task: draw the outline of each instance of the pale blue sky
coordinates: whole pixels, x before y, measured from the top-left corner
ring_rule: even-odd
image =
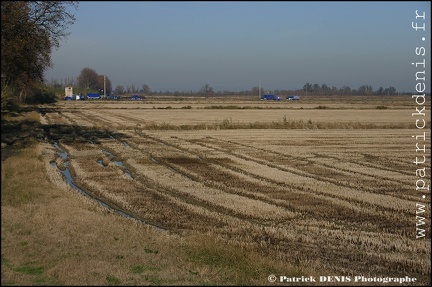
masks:
[[[53,68],[46,72],[46,80],[76,78],[84,67],[88,67],[111,80],[113,90],[117,85],[141,87],[145,83],[154,91],[197,91],[207,83],[217,91],[229,90],[234,91],[249,90],[260,83],[266,90],[302,88],[305,82],[323,84],[340,88],[345,85],[355,89],[366,84],[374,88],[394,86],[398,91],[414,92],[416,69],[410,63],[426,58],[428,78],[430,78],[430,2],[270,2],[163,2],[114,2],[102,2],[80,2],[78,10],[73,11],[77,20],[68,30],[71,34],[52,55]],[[426,13],[426,32],[415,31],[411,26],[416,10]],[[426,46],[427,57],[416,56],[415,47]],[[430,80],[426,86],[430,92]],[[419,25],[424,22],[418,19]]]

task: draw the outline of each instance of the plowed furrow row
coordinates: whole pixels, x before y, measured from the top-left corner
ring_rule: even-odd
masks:
[[[395,209],[390,205],[376,207],[374,200],[368,201],[366,205],[373,205],[374,209],[365,208],[365,203],[363,199],[355,201],[362,211],[361,214],[353,213],[353,200],[344,196],[338,196],[330,195],[325,192],[316,191],[311,193],[310,189],[306,188],[301,184],[293,186],[285,182],[275,181],[267,177],[261,177],[257,174],[252,172],[248,173],[241,166],[236,168],[220,159],[211,160],[212,165],[220,166],[219,168],[228,170],[230,169],[245,175],[250,178],[260,178],[267,186],[271,184],[276,187],[272,188],[271,199],[280,201],[274,205],[280,205],[281,201],[286,203],[282,205],[293,211],[308,212],[308,216],[317,217],[322,216],[336,219],[340,219],[344,218],[352,221],[365,220],[371,223],[377,222],[381,225],[386,226],[392,222],[393,218],[387,218],[383,219],[382,213],[386,213],[389,209]],[[246,179],[230,178],[227,172],[218,173],[216,169],[212,169],[208,162],[210,159],[203,154],[199,154],[193,151],[189,151],[189,157],[184,157],[184,154],[188,152],[187,148],[179,146],[175,144],[160,140],[156,140],[157,145],[177,149],[182,153],[169,158],[165,157],[164,161],[170,162],[170,168],[198,182],[203,182],[207,186],[211,186],[223,190],[228,193],[240,193],[250,197],[251,193],[269,195],[269,189],[262,186],[251,184]],[[340,201],[346,201],[346,211]],[[255,166],[258,170],[262,167]],[[323,198],[317,198],[318,195]],[[403,226],[406,222],[400,224]],[[173,168],[173,164],[177,166]]]
[[[267,178],[266,180],[279,184],[285,184],[299,190],[311,191],[315,193],[321,193],[323,192],[330,196],[330,195],[355,201],[359,203],[366,203],[383,207],[393,210],[399,210],[401,211],[408,210],[411,203],[394,197],[371,193],[365,196],[366,191],[361,191],[333,184],[329,182],[317,182],[314,178],[309,175],[305,176],[301,174],[295,173],[283,167],[273,165],[261,160],[256,159],[239,153],[224,149],[214,145],[201,143],[202,145],[222,151],[229,155],[241,165],[241,169],[250,172],[251,176],[261,176],[262,173],[266,175],[262,178]]]
[[[228,218],[220,213],[232,214],[232,212],[219,207],[213,207],[206,202],[198,200],[193,197],[188,197],[174,188],[170,188],[165,185],[161,185],[140,175],[133,174],[133,180],[122,175],[122,171],[109,161],[106,156],[98,147],[93,148],[94,145],[86,144],[89,149],[77,150],[71,146],[66,146],[69,151],[72,158],[71,164],[76,180],[77,185],[88,190],[97,198],[102,201],[107,201],[118,206],[124,210],[128,210],[135,218],[139,218],[154,225],[163,226],[169,229],[201,229],[206,230],[205,226],[210,224],[210,226],[219,227],[226,225],[220,218]],[[101,166],[96,164],[97,160],[105,157],[105,162],[108,162],[107,166]],[[207,208],[204,211],[200,210],[203,206]],[[218,216],[214,215],[215,211]],[[207,224],[200,224],[203,222]]]
[[[104,144],[111,150],[115,150],[116,153],[122,154],[125,163],[132,166],[135,174],[157,183],[174,192],[178,196],[182,196],[185,198],[193,198],[200,202],[201,206],[206,205],[213,209],[217,208],[223,213],[227,213],[244,219],[289,218],[293,216],[293,214],[282,208],[261,201],[256,199],[234,194],[227,193],[218,189],[207,186],[201,182],[194,180],[193,176],[188,174],[168,163],[164,159],[154,155],[144,150],[136,150],[130,146],[129,148],[114,142]],[[175,186],[167,185],[168,182],[172,182],[173,179],[176,183]],[[138,158],[138,154],[145,155],[144,158]]]
[[[324,163],[318,154],[315,154],[318,158],[304,158],[288,155],[283,153],[263,149],[248,145],[230,141],[226,141],[231,145],[231,150],[233,145],[237,145],[242,147],[238,149],[243,154],[250,155],[256,158],[270,166],[275,167],[281,166],[281,163],[285,163],[282,169],[300,175],[310,177],[323,182],[329,182],[337,185],[364,190],[366,191],[385,194],[397,190],[404,194],[409,191],[409,182],[407,180],[403,181],[398,179],[402,175],[396,172],[393,177],[385,176],[380,176],[375,169],[367,172],[361,171],[365,168],[354,170],[354,166],[359,164],[350,162],[350,167],[346,168],[338,167],[338,163],[343,162],[344,159],[339,159],[339,161],[328,164]],[[222,142],[220,146],[225,146],[225,141],[220,139],[213,139],[213,143]],[[288,164],[295,167],[287,166]],[[379,181],[380,185],[376,184]]]

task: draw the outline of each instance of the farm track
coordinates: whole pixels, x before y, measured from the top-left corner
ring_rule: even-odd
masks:
[[[187,133],[147,131],[130,117],[111,113],[105,110],[79,110],[47,113],[42,120],[53,129],[55,136],[64,136],[62,145],[70,154],[71,167],[78,184],[98,197],[114,203],[140,220],[178,232],[193,230],[209,233],[248,248],[254,248],[284,260],[307,264],[319,264],[339,274],[350,272],[366,274],[402,274],[407,269],[420,278],[430,273],[430,266],[418,259],[427,257],[430,252],[424,242],[412,240],[412,203],[414,196],[409,180],[410,167],[394,160],[385,161],[374,152],[355,151],[349,158],[343,151],[336,150],[307,152],[296,154],[265,147],[257,141],[227,139],[210,134],[190,137]],[[309,142],[306,146],[306,151],[321,143]],[[55,125],[63,125],[57,131]],[[129,171],[130,177],[124,171]]]

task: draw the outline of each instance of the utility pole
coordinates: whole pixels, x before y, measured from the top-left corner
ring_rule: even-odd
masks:
[[[259,99],[261,99],[261,82],[259,78]]]
[[[104,77],[104,98],[106,98],[106,87],[105,74]]]

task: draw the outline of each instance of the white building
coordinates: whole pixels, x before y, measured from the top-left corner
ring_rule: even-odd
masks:
[[[65,86],[65,97],[72,97],[73,95],[73,88],[71,86],[67,86],[66,88]]]

